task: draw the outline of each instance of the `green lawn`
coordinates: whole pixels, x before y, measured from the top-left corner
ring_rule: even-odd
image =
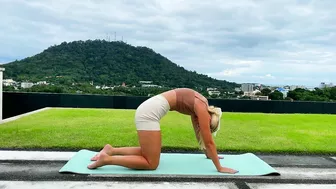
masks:
[[[108,143],[114,146],[137,146],[138,142],[134,122],[134,110],[92,109],[51,109],[16,120],[12,122],[8,122],[0,125],[0,148],[37,148],[88,149],[99,149]],[[291,114],[272,114],[250,113],[228,113],[224,112],[222,119],[222,127],[215,140],[219,151],[262,152],[331,153],[336,154],[336,115]],[[169,112],[167,116],[162,119],[161,124],[163,149],[197,149],[198,147],[191,124],[190,117],[174,112]]]

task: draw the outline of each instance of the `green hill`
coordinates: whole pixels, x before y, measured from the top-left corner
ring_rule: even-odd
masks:
[[[11,78],[18,81],[28,80],[34,82],[41,81],[45,81],[64,84],[81,83],[88,83],[93,81],[94,85],[119,85],[124,82],[128,85],[139,85],[139,81],[153,81],[153,84],[169,87],[188,87],[192,88],[199,87],[218,87],[224,89],[232,89],[239,85],[235,83],[219,80],[191,71],[185,69],[172,62],[163,56],[146,47],[135,47],[123,42],[109,42],[102,40],[90,40],[86,41],[63,42],[59,45],[55,45],[48,48],[42,52],[33,56],[21,60],[8,63],[3,65],[6,69],[4,73],[4,78]]]

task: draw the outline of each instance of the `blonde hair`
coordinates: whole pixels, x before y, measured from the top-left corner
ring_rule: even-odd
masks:
[[[208,108],[208,112],[209,112],[211,117],[210,126],[210,130],[213,136],[216,136],[217,133],[220,129],[220,121],[222,114],[221,108],[213,106],[209,106]],[[200,132],[198,133],[199,137],[199,144],[201,149],[206,149],[204,143],[204,142],[200,133]]]

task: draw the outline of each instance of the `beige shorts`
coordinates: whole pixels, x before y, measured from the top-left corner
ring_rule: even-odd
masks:
[[[160,130],[160,119],[170,110],[170,106],[168,102],[164,96],[160,95],[156,95],[156,96],[150,98],[143,102],[137,109],[135,115],[135,122],[137,130],[147,130],[156,131]]]

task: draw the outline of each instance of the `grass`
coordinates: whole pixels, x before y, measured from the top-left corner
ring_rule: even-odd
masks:
[[[0,125],[0,148],[13,148],[76,149],[100,149],[107,143],[117,146],[138,146],[138,141],[134,123],[135,110],[97,109],[50,109],[10,122],[5,123]],[[218,151],[259,152],[275,153],[278,152],[285,153],[336,154],[336,115],[299,114],[273,114],[251,113],[228,113],[224,112],[222,119],[222,127],[215,139]],[[164,149],[182,149],[197,150],[198,147],[189,117],[175,112],[170,112],[161,120],[162,138],[162,144]]]

